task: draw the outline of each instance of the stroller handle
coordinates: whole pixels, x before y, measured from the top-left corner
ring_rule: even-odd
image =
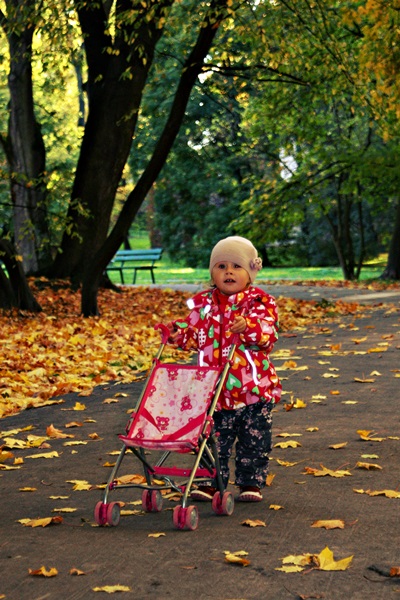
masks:
[[[161,330],[162,342],[164,345],[167,343],[168,339],[170,336],[170,331],[168,327],[166,325],[162,323],[159,323],[154,326],[155,331],[156,330]]]

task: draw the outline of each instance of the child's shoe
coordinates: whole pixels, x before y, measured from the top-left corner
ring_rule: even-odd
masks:
[[[237,500],[244,502],[259,502],[263,500],[262,495],[259,488],[255,486],[244,486],[240,488],[240,492]]]
[[[198,501],[212,501],[214,495],[217,490],[213,487],[209,486],[199,486],[199,487],[191,491],[191,498]]]

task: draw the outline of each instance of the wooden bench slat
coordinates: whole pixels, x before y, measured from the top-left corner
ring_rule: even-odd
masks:
[[[151,248],[153,249],[133,250],[118,250],[112,260],[106,268],[106,271],[117,270],[120,274],[121,283],[125,283],[123,272],[126,263],[130,263],[133,264],[133,284],[136,283],[137,270],[150,270],[152,282],[155,283],[154,270],[156,267],[155,262],[161,259],[163,251],[163,248]],[[146,262],[151,264],[134,264],[137,263],[141,263]]]

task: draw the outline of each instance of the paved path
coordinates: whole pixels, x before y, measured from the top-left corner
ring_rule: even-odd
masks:
[[[400,303],[400,288],[389,290],[378,291],[365,289],[354,289],[342,287],[328,287],[313,285],[293,285],[270,282],[268,284],[260,283],[259,287],[266,290],[276,297],[283,296],[307,300],[314,300],[318,301],[324,299],[330,301],[341,300],[366,304],[374,304],[390,302]],[[147,287],[153,288],[171,289],[187,291],[194,294],[205,288],[200,284],[186,284],[172,283],[165,285],[160,285],[154,284]]]
[[[400,564],[400,499],[360,493],[400,489],[400,392],[400,312],[397,296],[395,304],[373,309],[361,318],[345,317],[330,326],[313,326],[304,332],[287,332],[280,337],[274,360],[282,377],[285,395],[274,411],[274,431],[271,473],[275,476],[260,504],[236,504],[232,517],[215,517],[209,504],[199,504],[200,524],[195,532],[175,531],[172,525],[173,501],[167,501],[163,512],[124,516],[117,528],[94,526],[93,507],[102,496],[97,486],[106,481],[114,451],[120,448],[118,438],[143,386],[141,382],[125,385],[100,386],[92,396],[83,398],[71,393],[64,397],[65,403],[28,411],[0,421],[0,446],[7,437],[26,441],[28,435],[44,436],[50,424],[75,438],[49,440],[50,448],[12,449],[15,457],[24,461],[17,470],[0,470],[0,597],[9,600],[83,600],[105,596],[94,588],[120,584],[132,590],[118,594],[118,598],[170,600],[193,600],[215,598],[222,600],[293,600],[303,598],[331,600],[392,600],[400,598],[400,577],[386,577],[368,568],[374,566],[384,572]],[[351,566],[345,571],[306,570],[300,574],[278,571],[285,556],[320,552],[327,546],[338,560],[353,556]],[[63,516],[62,524],[34,528],[21,525],[19,519]],[[248,566],[238,566],[225,562],[225,552],[247,551]],[[343,520],[343,530],[311,527],[316,520]],[[139,499],[139,492],[121,490],[109,499],[130,502]],[[340,477],[311,475],[309,470],[325,468],[351,473]],[[42,567],[58,569],[55,577],[34,577],[27,572]],[[127,455],[121,473],[138,473],[140,467]],[[74,492],[76,481],[88,481],[92,489]],[[249,519],[262,521],[266,526],[249,527],[242,524]],[[28,458],[46,452],[58,452],[57,458]],[[324,299],[338,289],[317,289]],[[83,412],[72,411],[78,400],[87,406]],[[307,407],[286,409],[285,404],[300,404],[300,399]],[[296,291],[276,286],[277,295]],[[82,422],[82,427],[65,428],[70,422]],[[298,442],[298,447],[281,447],[287,441]],[[363,441],[358,430],[373,432]],[[140,507],[128,503],[124,508],[137,511]],[[78,569],[83,575],[71,575],[71,569]],[[33,430],[10,432],[32,426]],[[65,445],[73,440],[81,445]],[[111,397],[116,403],[103,403]],[[371,465],[360,469],[358,463]]]

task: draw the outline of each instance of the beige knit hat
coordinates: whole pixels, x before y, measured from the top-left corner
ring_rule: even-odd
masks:
[[[257,250],[250,241],[245,238],[238,236],[231,236],[219,241],[213,248],[210,259],[209,269],[211,274],[213,268],[217,263],[227,261],[235,263],[245,269],[249,274],[252,284],[254,281],[258,272],[262,267],[262,259],[257,254]]]

